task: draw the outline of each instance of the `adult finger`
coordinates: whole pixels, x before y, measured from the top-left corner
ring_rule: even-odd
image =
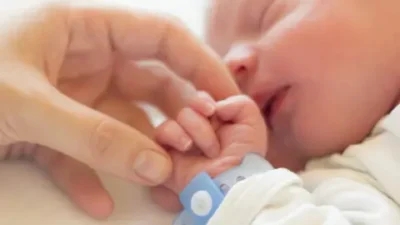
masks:
[[[238,94],[239,90],[231,77],[229,72],[216,53],[192,34],[181,23],[158,16],[142,13],[136,13],[120,10],[91,10],[79,9],[81,13],[79,19],[91,20],[94,14],[103,14],[106,23],[109,27],[109,32],[110,42],[116,51],[126,58],[138,60],[141,59],[158,59],[163,62],[177,74],[190,81],[199,89],[209,92],[216,100],[223,99],[234,94]]]
[[[154,127],[151,122],[151,119],[143,109],[139,107],[135,104],[130,101],[125,100],[119,93],[110,91],[96,102],[95,109],[135,129],[139,131],[143,134],[152,139],[154,138]]]
[[[91,216],[98,219],[103,219],[109,216],[113,209],[113,202],[107,191],[105,190],[96,174],[89,167],[58,152],[43,146],[26,142],[19,142],[9,145],[0,147],[0,160],[32,159],[49,175],[54,183],[63,191],[64,191],[77,206],[82,209]]]
[[[58,152],[42,146],[40,146],[34,150],[29,152],[34,152],[34,159],[52,178],[56,185],[68,195],[75,204],[91,216],[97,219],[104,219],[111,215],[113,208],[113,202],[111,197],[102,184],[95,172],[87,166],[73,159]],[[135,128],[150,137],[152,136],[152,128],[146,117],[146,114],[137,107],[121,99],[115,94],[108,94],[102,98],[97,102],[96,109],[110,116]]]
[[[163,149],[142,133],[112,118],[78,103],[63,95],[53,87],[39,84],[34,86],[34,90],[22,92],[15,92],[12,97],[22,104],[22,110],[17,110],[18,125],[14,129],[21,140],[43,145],[61,152],[96,169],[112,173],[116,175],[142,184],[155,185],[164,181],[170,174],[172,167],[170,159]],[[37,129],[45,130],[44,134]]]
[[[171,70],[161,63],[152,61],[140,62],[136,62],[124,59],[118,59],[115,66],[115,71],[114,87],[126,98],[132,100],[146,102],[154,105],[162,111],[168,117],[175,118],[180,110],[187,105],[191,98],[196,97],[196,90],[191,84],[175,74]]]
[[[100,180],[94,171],[85,165],[67,156],[43,146],[38,146],[33,157],[40,167],[46,171],[58,187],[67,194],[76,205],[91,216],[97,219],[104,219],[111,215],[114,205],[112,198],[103,186]]]

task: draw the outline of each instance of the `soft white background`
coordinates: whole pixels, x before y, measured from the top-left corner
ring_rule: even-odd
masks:
[[[49,224],[60,225],[157,225],[170,225],[174,216],[164,212],[150,202],[147,192],[144,189],[114,178],[106,176],[102,176],[104,182],[107,188],[111,193],[115,200],[116,206],[114,215],[107,221],[96,221],[84,215],[80,210],[76,209],[66,196],[57,189],[46,177],[47,176],[28,163],[19,162],[0,163],[0,225],[45,225]],[[202,35],[203,25],[203,15],[206,5],[206,0],[114,0],[114,2],[120,2],[139,9],[174,14],[182,19],[198,35]],[[16,6],[20,7],[22,6],[27,7],[38,0],[0,0],[0,11],[10,10]]]

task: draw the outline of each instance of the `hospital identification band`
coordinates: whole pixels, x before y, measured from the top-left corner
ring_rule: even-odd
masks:
[[[251,153],[244,157],[240,165],[233,168],[217,176],[213,179],[205,172],[199,174],[195,177],[192,180],[180,194],[179,197],[184,209],[173,223],[173,225],[206,225],[208,221],[214,214],[230,189],[237,183],[253,175],[263,173],[274,168],[262,157],[257,154]]]

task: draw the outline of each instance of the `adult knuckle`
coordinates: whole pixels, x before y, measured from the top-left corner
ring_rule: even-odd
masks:
[[[118,130],[115,125],[112,121],[105,119],[101,119],[103,120],[98,121],[91,132],[89,144],[89,148],[92,154],[93,159],[95,164],[101,163],[105,160],[110,157],[113,152],[113,147],[116,140],[118,134]]]
[[[156,83],[154,92],[158,97],[164,92],[172,86],[174,85],[175,79],[173,75],[173,74],[165,72],[164,74],[159,74],[159,76],[157,76],[157,85]]]
[[[25,159],[30,159],[33,157],[34,153],[36,150],[38,145],[26,142],[16,142],[11,144],[5,145],[1,145],[0,148],[0,160]]]
[[[20,139],[19,137],[20,135],[12,121],[8,118],[6,118],[0,122],[0,144],[5,145],[7,145],[11,143]]]
[[[172,35],[173,36],[178,37],[185,36],[182,34],[187,34],[188,32],[189,34],[188,29],[185,25],[185,24],[181,19],[177,17],[172,15],[168,15],[168,16],[159,17],[160,21],[160,23],[164,25],[161,37],[162,37],[159,42],[160,48],[161,50],[164,47],[168,46],[168,43]]]
[[[183,29],[185,28],[185,24],[182,19],[177,16],[173,15],[166,15],[168,16],[164,16],[166,17],[164,18],[168,25],[172,29]]]
[[[28,115],[25,112],[32,108],[36,107],[35,102],[30,98],[14,84],[13,78],[9,79],[11,77],[4,77],[4,80],[8,79],[8,81],[0,85],[0,91],[2,94],[0,98],[0,101],[6,103],[7,107],[2,107],[0,110],[0,144],[5,145],[9,144],[13,142],[20,141],[27,138],[26,135],[29,125],[25,115]],[[12,83],[5,84],[10,81]]]

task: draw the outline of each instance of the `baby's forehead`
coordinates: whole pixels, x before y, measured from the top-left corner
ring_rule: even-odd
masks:
[[[272,5],[275,0],[211,0],[210,2],[209,9],[213,11],[224,12],[231,12],[227,16],[241,12],[248,13],[260,13],[260,11],[266,11],[267,8]]]
[[[208,27],[214,29],[214,34],[215,32],[222,33],[229,33],[234,36],[235,31],[240,33],[251,30],[258,29],[262,20],[267,12],[269,12],[269,8],[275,7],[274,4],[277,0],[211,0],[209,8],[207,11],[206,17],[208,22]],[[280,0],[278,1],[287,2],[284,0]],[[277,4],[282,6],[282,3]]]

